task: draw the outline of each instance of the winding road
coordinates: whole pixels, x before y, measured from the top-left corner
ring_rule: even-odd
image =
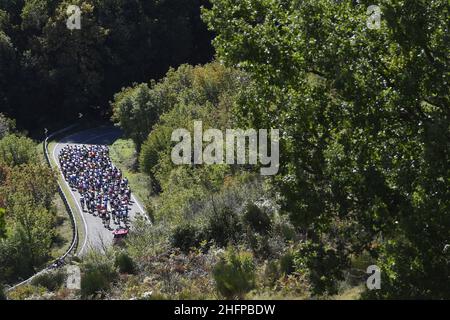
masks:
[[[67,145],[73,144],[80,145],[90,145],[95,144],[108,145],[112,145],[117,139],[121,137],[122,133],[118,128],[107,126],[81,131],[59,139],[50,151],[50,155],[53,161],[58,167],[58,172],[61,176],[66,187],[66,197],[73,199],[77,206],[71,209],[81,217],[84,233],[84,240],[79,244],[78,251],[78,256],[85,254],[90,248],[94,249],[103,250],[112,244],[113,236],[112,231],[105,228],[102,223],[101,219],[93,216],[86,212],[83,212],[80,205],[80,196],[77,192],[72,190],[62,176],[58,159],[59,152]],[[131,225],[137,215],[142,215],[146,217],[143,207],[138,201],[133,194],[131,195],[132,205],[130,212]],[[118,227],[111,222],[112,228]]]

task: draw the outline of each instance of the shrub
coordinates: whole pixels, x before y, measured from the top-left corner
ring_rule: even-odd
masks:
[[[265,267],[264,274],[264,278],[265,282],[271,285],[275,283],[280,277],[280,270],[279,265],[276,260],[269,260],[266,265]]]
[[[295,270],[295,256],[293,252],[291,251],[287,251],[286,253],[281,256],[279,261],[280,271],[282,273],[285,275],[289,275],[293,273]]]
[[[298,250],[295,250],[295,255],[294,259],[296,268],[298,272],[305,274],[312,287],[312,293],[318,295],[325,295],[323,294],[333,295],[338,293],[338,282],[344,280],[343,271],[342,266],[349,267],[349,262],[343,254],[327,245],[328,244],[309,241],[307,241],[298,245]]]
[[[154,256],[162,253],[169,249],[169,233],[170,227],[165,221],[161,221],[156,224],[151,225],[149,222],[139,218],[134,220],[133,228],[126,240],[127,252],[134,261],[137,262],[144,256]]]
[[[102,291],[106,291],[110,287],[110,282],[105,274],[104,274],[99,270],[90,270],[84,274],[81,279],[81,295],[85,298]]]
[[[114,261],[109,253],[91,252],[84,258],[82,267],[84,272],[81,278],[81,294],[84,299],[96,293],[107,291],[110,287],[111,283],[115,281],[117,277],[117,273],[114,265]]]
[[[271,225],[271,221],[269,215],[263,210],[253,203],[249,203],[246,207],[244,211],[243,220],[246,225],[247,225],[253,230],[261,234],[267,234],[270,229]]]
[[[34,286],[40,286],[45,288],[49,290],[50,291],[55,291],[61,287],[64,283],[66,279],[66,275],[63,270],[54,270],[56,271],[46,272],[34,278],[30,283]]]
[[[212,214],[209,218],[207,225],[207,230],[209,239],[214,240],[217,245],[221,247],[225,246],[230,242],[236,241],[240,236],[242,229],[239,219],[238,215],[234,211],[227,207],[224,207],[217,212],[217,214]]]
[[[181,250],[186,253],[192,248],[198,247],[200,243],[203,239],[202,238],[202,231],[197,227],[191,224],[183,224],[176,227],[173,232],[170,239],[172,246]]]
[[[26,137],[13,134],[9,134],[4,137],[0,140],[0,163],[10,166],[20,166],[18,165],[34,162],[37,157],[37,154],[35,144],[32,140]]]
[[[118,269],[120,273],[134,274],[135,270],[135,265],[133,260],[126,252],[122,251],[116,255],[115,261],[115,265]]]
[[[278,214],[274,216],[274,222],[272,228],[272,233],[273,235],[277,235],[283,239],[287,241],[292,241],[296,240],[296,236],[297,236],[295,228],[287,215],[280,215]]]
[[[24,300],[28,299],[33,296],[36,297],[41,297],[46,291],[46,289],[42,287],[36,287],[29,284],[25,284],[27,285],[22,285],[16,288],[15,289],[8,293],[9,299],[14,300]]]
[[[214,267],[213,272],[217,290],[227,299],[233,299],[235,298],[240,299],[244,298],[245,294],[255,287],[255,280],[256,276],[255,271],[255,266],[252,254],[249,252],[236,251],[230,247],[225,254]]]
[[[4,288],[2,284],[0,284],[0,300],[6,300],[6,294]]]
[[[266,235],[262,235],[258,233],[254,232],[248,232],[246,235],[246,240],[245,242],[249,249],[251,249],[254,254],[257,258],[267,258],[272,257],[273,253],[271,249],[270,243],[273,239],[270,238]]]

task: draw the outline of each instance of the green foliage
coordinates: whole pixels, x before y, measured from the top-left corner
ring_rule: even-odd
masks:
[[[328,247],[324,247],[316,242],[308,241],[300,244],[295,252],[289,254],[295,256],[288,256],[284,263],[286,270],[293,257],[294,259],[295,265],[298,272],[306,275],[312,286],[312,293],[319,295],[328,294],[332,295],[338,293],[338,283],[344,279],[343,272],[349,266],[349,262],[343,254],[342,250],[338,251]]]
[[[269,260],[265,266],[264,271],[264,282],[269,285],[273,285],[281,276],[280,267],[278,261],[274,260]]]
[[[115,265],[118,269],[120,273],[132,274],[135,273],[135,268],[136,270],[135,264],[133,260],[128,254],[128,253],[124,251],[121,251],[116,255],[115,260]]]
[[[151,176],[154,190],[160,196],[155,202],[155,221],[165,219],[176,222],[181,222],[185,219],[191,219],[193,214],[191,208],[195,207],[200,201],[209,201],[212,193],[219,191],[222,187],[230,169],[228,165],[207,166],[175,166],[171,159],[171,151],[175,143],[171,141],[171,134],[175,129],[184,128],[192,132],[194,120],[202,120],[204,129],[213,127],[224,129],[230,127],[232,122],[231,111],[234,97],[239,87],[243,85],[244,81],[240,74],[215,62],[202,66],[195,67],[183,65],[176,70],[170,70],[164,79],[155,85],[151,91],[162,97],[161,103],[166,111],[162,115],[142,146],[139,158],[139,165],[141,171]]]
[[[272,233],[277,236],[287,241],[292,241],[297,240],[296,238],[297,234],[296,230],[292,223],[286,215],[282,215],[276,214],[274,218],[272,229]]]
[[[218,246],[223,247],[227,246],[230,243],[235,243],[241,237],[242,233],[242,226],[238,214],[230,208],[224,207],[222,208],[218,208],[217,211],[212,212],[208,218],[207,226],[207,230],[209,238],[215,242]]]
[[[287,275],[288,275],[292,274],[295,270],[295,253],[290,250],[289,250],[281,256],[279,260],[279,269],[282,274]]]
[[[91,251],[83,260],[82,266],[81,287],[81,294],[83,298],[88,298],[94,295],[106,292],[117,278],[118,275],[115,268],[114,263],[115,262],[112,256],[108,252],[105,254],[95,251]]]
[[[159,103],[163,105],[165,112],[158,123],[153,129],[142,147],[142,151],[140,155],[140,165],[141,171],[157,176],[161,185],[166,179],[173,166],[163,167],[170,155],[171,150],[174,144],[171,140],[171,135],[174,129],[185,128],[193,132],[193,120],[201,120],[204,127],[225,128],[230,124],[232,99],[241,83],[240,74],[216,62],[201,66],[195,67],[183,65],[176,70],[170,70],[164,79],[159,83],[155,85],[152,91],[154,95],[161,97]],[[148,134],[152,127],[146,127],[144,133]]]
[[[170,226],[163,221],[161,221],[156,224],[151,225],[145,219],[140,218],[135,220],[132,228],[126,240],[126,248],[127,252],[134,261],[136,261],[140,258],[147,256],[153,256],[163,253],[169,246],[169,234]]]
[[[41,206],[36,207],[31,203],[23,199],[19,199],[10,210],[14,220],[10,237],[15,245],[20,252],[22,262],[31,269],[35,266],[41,265],[46,262],[49,257],[53,237],[55,233],[54,226],[54,214],[50,213],[47,209]]]
[[[163,107],[164,99],[161,93],[154,89],[152,91],[147,84],[141,84],[131,88],[124,89],[119,93],[115,95],[112,105],[113,111],[113,119],[123,130],[126,136],[127,137],[132,139],[139,151],[143,142],[144,142],[152,128],[159,118],[159,115],[164,111]]]
[[[15,49],[10,37],[4,31],[9,24],[7,13],[0,9],[0,104],[2,107],[2,112],[4,112],[10,108],[12,98],[10,92],[12,87],[11,80],[17,71],[17,62],[14,50]],[[0,114],[0,139],[4,137],[5,131],[4,122],[5,118],[3,114]]]
[[[450,276],[450,258],[449,253],[443,250],[439,251],[432,247],[418,246],[413,245],[406,239],[391,240],[384,244],[380,251],[380,257],[376,264],[381,268],[381,282],[382,290],[377,290],[369,291],[364,294],[364,298],[375,299],[434,299],[438,300],[447,299],[450,288],[450,284],[445,281],[441,281],[441,279]]]
[[[162,192],[156,202],[157,211],[155,213],[157,221],[165,219],[175,222],[180,223],[184,220],[193,218],[196,214],[196,206],[200,205],[203,201],[210,203],[214,203],[214,197],[213,193],[218,191],[223,182],[223,178],[227,170],[227,166],[210,166],[206,167],[192,168],[185,166],[179,166],[169,171],[169,176],[163,180]]]
[[[271,227],[271,221],[269,215],[264,210],[260,208],[256,205],[252,203],[249,203],[244,210],[243,219],[244,224],[246,224],[253,230],[261,234],[267,234]]]
[[[12,300],[24,300],[28,299],[32,297],[37,298],[41,297],[46,291],[46,289],[42,287],[36,287],[29,284],[27,284],[18,287],[11,292],[8,293],[8,298]]]
[[[52,170],[40,162],[34,142],[27,138],[10,134],[0,140],[0,160],[1,166],[0,189],[0,201],[6,208],[0,212],[0,281],[11,282],[17,281],[17,277],[23,278],[32,274],[36,267],[40,267],[48,260],[55,234],[55,215],[53,205],[53,200],[56,190],[56,181]]]
[[[8,209],[13,207],[20,197],[26,198],[31,203],[34,205],[41,205],[47,209],[51,208],[53,199],[56,192],[56,179],[52,170],[43,164],[41,163],[31,163],[15,167],[11,170],[6,183],[3,187],[0,188],[0,193],[4,198]]]
[[[368,248],[384,267],[391,285],[386,287],[385,297],[448,297],[448,267],[442,250],[450,237],[449,200],[449,119],[447,21],[450,5],[446,0],[423,1],[378,1],[382,13],[381,28],[375,31],[366,27],[368,1],[296,0],[281,1],[246,0],[237,2],[229,0],[212,0],[213,8],[204,10],[204,19],[217,35],[214,42],[219,58],[229,66],[237,66],[255,81],[242,92],[235,110],[241,126],[266,128],[275,127],[282,131],[280,171],[274,182],[281,197],[281,209],[290,216],[292,223],[317,244],[309,246],[307,257],[324,257],[320,263],[307,263],[313,283],[317,285],[316,292],[323,292],[334,286],[331,280],[335,270],[344,268],[346,259],[339,259],[333,251],[345,256]]]
[[[34,286],[38,286],[43,287],[50,291],[56,291],[64,285],[66,280],[66,274],[64,270],[62,269],[46,272],[34,278],[30,283]]]
[[[0,283],[0,302],[1,300],[5,300],[7,299],[6,294],[4,289],[3,284]]]
[[[135,82],[147,81],[148,77],[159,78],[171,66],[176,66],[187,62],[202,63],[212,58],[211,38],[200,18],[200,0],[189,1],[179,0],[162,1],[128,0],[107,1],[103,0],[29,0],[25,1],[0,1],[0,103],[2,110],[30,128],[35,129],[45,125],[76,118],[79,112],[96,116],[107,114],[109,99],[121,88]],[[81,13],[81,30],[69,30],[66,26],[68,5],[79,5]]]
[[[256,273],[255,275],[255,265],[251,253],[242,251],[238,251],[230,247],[229,247],[223,256],[215,266],[213,270],[213,274],[217,289],[221,295],[228,299],[243,299],[246,293],[253,289],[255,286]]]
[[[49,2],[40,0],[29,0],[24,2],[24,6],[20,15],[22,20],[21,26],[23,30],[29,31],[33,31],[35,32],[39,30],[44,26],[47,21],[49,17]]]
[[[7,135],[11,133],[15,130],[15,120],[7,118],[4,114],[0,113],[0,139],[2,139]]]
[[[90,270],[82,275],[81,282],[81,293],[82,297],[87,298],[95,294],[108,290],[110,287],[110,281],[107,276],[100,270]]]
[[[17,252],[17,247],[14,242],[10,239],[2,239],[0,242],[0,283],[9,283],[9,281],[14,281],[16,276],[23,274],[28,274],[30,271],[26,265],[25,269],[21,263],[20,265]]]
[[[171,137],[172,132],[170,128],[162,127],[158,127],[154,130],[153,130],[146,140],[142,147],[139,160],[140,166],[140,170],[154,177],[153,173],[156,171],[155,168],[160,160],[161,153],[168,152],[168,146],[170,145]],[[157,188],[161,188],[159,184],[154,186]]]
[[[36,272],[35,267],[41,267],[43,262],[47,262],[50,248],[49,241],[52,239],[48,239],[47,235],[39,233],[39,229],[35,226],[31,228],[27,229],[22,226],[18,225],[15,228],[8,232],[7,238],[0,240],[0,282],[11,284],[16,282],[20,278],[24,279],[30,276]],[[26,231],[30,231],[30,237],[27,237]],[[43,239],[38,238],[43,235]]]
[[[28,163],[36,160],[36,152],[35,143],[31,139],[13,134],[9,134],[4,137],[0,140],[0,163],[10,166],[16,166]]]
[[[195,224],[187,223],[176,226],[172,233],[171,238],[171,246],[175,248],[179,248],[183,252],[187,253],[193,248],[198,247],[203,240],[203,231]]]
[[[5,212],[6,212],[4,208],[0,208],[0,239],[5,238],[6,236],[6,225]]]

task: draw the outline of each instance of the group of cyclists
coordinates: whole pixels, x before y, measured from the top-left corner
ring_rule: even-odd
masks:
[[[80,195],[80,204],[83,211],[101,218],[105,228],[112,230],[111,226],[111,222],[121,228],[125,227],[128,228],[131,192],[128,181],[122,174],[121,170],[114,166],[109,156],[109,147],[101,145],[67,145],[59,152],[59,160],[62,172],[66,180],[71,188],[78,191]]]

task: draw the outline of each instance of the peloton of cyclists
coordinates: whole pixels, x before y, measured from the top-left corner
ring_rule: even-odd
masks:
[[[122,176],[121,170],[115,167],[109,157],[109,150],[107,146],[95,145],[67,145],[60,152],[59,157],[62,173],[72,189],[77,190],[80,195],[80,204],[83,211],[101,218],[105,228],[112,230],[110,224],[112,218],[112,222],[120,227],[122,221],[127,227],[131,194],[131,190],[127,179]]]

